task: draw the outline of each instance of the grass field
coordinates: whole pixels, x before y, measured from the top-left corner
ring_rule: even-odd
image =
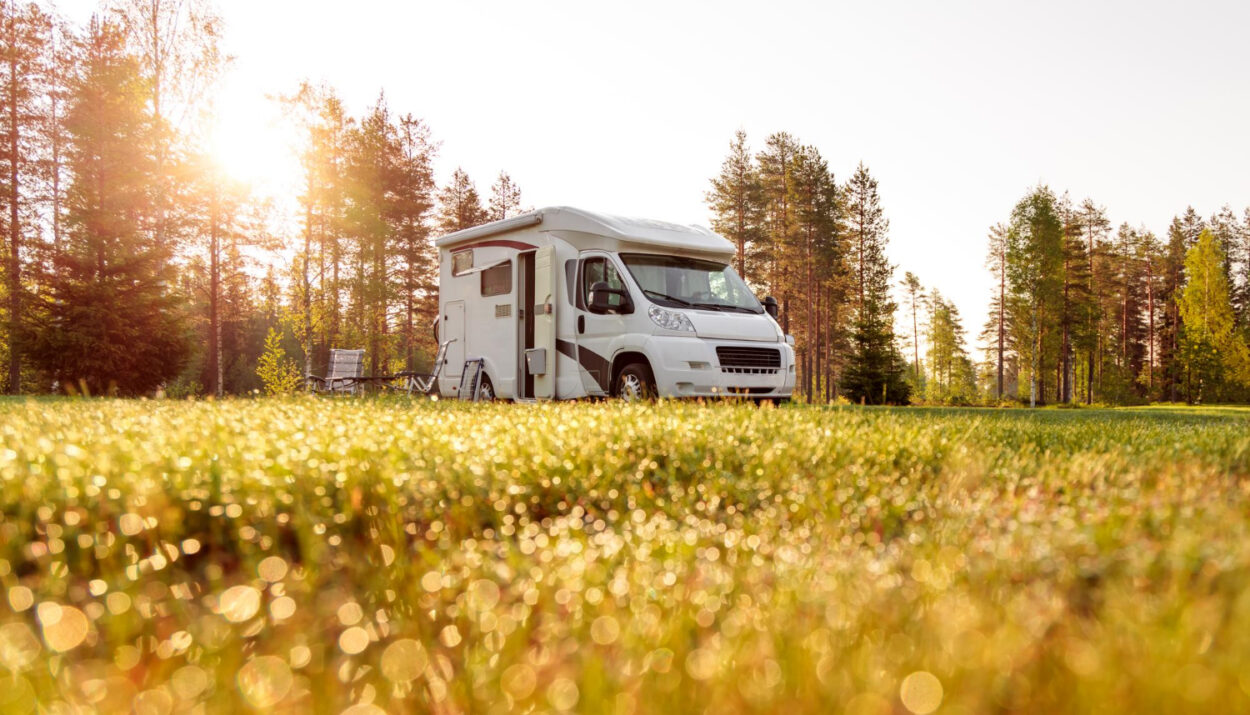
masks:
[[[335,712],[828,712],[885,713],[1250,711],[1250,411],[1231,409],[1022,411],[591,404],[527,406],[367,400],[294,399],[220,402],[0,401],[0,711],[225,712],[241,709]]]

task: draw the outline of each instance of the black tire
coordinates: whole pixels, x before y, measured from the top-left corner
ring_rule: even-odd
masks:
[[[481,377],[481,383],[478,390],[478,401],[494,401],[496,397],[491,380],[484,371]]]
[[[633,362],[626,365],[617,375],[614,381],[612,392],[613,396],[628,402],[655,400],[657,393],[654,378],[648,365],[642,362]]]

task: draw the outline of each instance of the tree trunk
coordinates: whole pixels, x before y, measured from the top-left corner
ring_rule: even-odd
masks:
[[[1035,305],[1032,317],[1033,351],[1031,358],[1032,367],[1030,377],[1030,407],[1033,408],[1037,406],[1038,396],[1038,381],[1040,343],[1041,343],[1038,325],[1039,325],[1039,307]]]
[[[311,259],[312,235],[313,226],[312,207],[310,202],[306,210],[306,225],[304,249],[304,259],[302,263],[302,283],[303,293],[302,300],[304,344],[305,352],[305,375],[312,375],[313,339],[311,290],[308,264]]]
[[[913,337],[914,359],[914,372],[916,376],[916,386],[919,391],[921,382],[918,343],[918,327],[916,297],[914,290],[911,296],[913,319]]]
[[[1090,347],[1087,364],[1086,404],[1092,404],[1094,392],[1095,356],[1100,354],[1101,344],[1101,311],[1102,307],[1100,297],[1096,290],[1094,228],[1091,221],[1089,228],[1088,239],[1089,282],[1090,298],[1093,301],[1099,317],[1095,321],[1095,337],[1094,346]]]
[[[414,305],[411,287],[405,290],[404,304],[405,308],[404,339],[405,350],[404,359],[405,369],[409,371],[415,370],[415,345],[414,322]],[[410,287],[413,281],[408,280]]]
[[[1071,399],[1071,386],[1069,381],[1070,353],[1070,316],[1071,312],[1070,299],[1070,282],[1068,278],[1070,272],[1067,252],[1065,249],[1064,264],[1063,304],[1061,340],[1061,351],[1059,363],[1060,372],[1057,395],[1059,402],[1067,404]]]
[[[222,331],[220,311],[221,277],[221,254],[220,217],[217,187],[210,187],[209,231],[210,245],[210,339],[209,353],[210,359],[211,393],[219,398],[224,394],[223,382]]]
[[[1127,372],[1129,370],[1128,357],[1128,346],[1129,342],[1128,323],[1129,301],[1129,280],[1126,265],[1125,272],[1125,277],[1123,289],[1122,317],[1120,354],[1120,367]]]
[[[825,387],[823,382],[824,366],[824,334],[827,328],[823,319],[823,291],[817,288],[815,292],[816,304],[816,309],[814,353],[816,360],[814,371],[814,378],[816,386],[816,393],[822,402],[826,401],[824,397]]]
[[[1148,258],[1147,265],[1147,291],[1148,313],[1148,355],[1147,376],[1148,400],[1153,399],[1153,377],[1155,358],[1155,339],[1154,335],[1155,317],[1153,282],[1153,266]]]
[[[8,9],[7,23],[10,34],[8,51],[9,91],[8,121],[9,139],[9,182],[7,199],[9,204],[9,258],[8,265],[9,321],[8,337],[9,345],[8,393],[19,394],[21,390],[21,358],[22,352],[21,327],[23,314],[21,275],[21,227],[19,209],[20,188],[19,175],[20,156],[19,131],[19,67],[18,60],[16,7],[11,5]]]
[[[997,398],[1002,401],[1004,393],[1004,364],[1005,342],[1005,289],[1006,255],[1005,245],[1000,251],[999,261],[1000,283],[997,347]],[[1017,386],[1017,396],[1019,391]]]

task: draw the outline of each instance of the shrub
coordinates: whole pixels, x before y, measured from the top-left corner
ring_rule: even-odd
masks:
[[[265,341],[264,351],[259,359],[256,372],[262,383],[266,395],[290,394],[300,389],[302,378],[295,362],[287,357],[285,351],[281,345],[281,335],[271,327]]]

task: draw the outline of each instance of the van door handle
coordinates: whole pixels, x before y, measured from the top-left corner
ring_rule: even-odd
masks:
[[[585,327],[585,316],[579,315],[577,319],[577,330],[579,335],[584,333]]]

